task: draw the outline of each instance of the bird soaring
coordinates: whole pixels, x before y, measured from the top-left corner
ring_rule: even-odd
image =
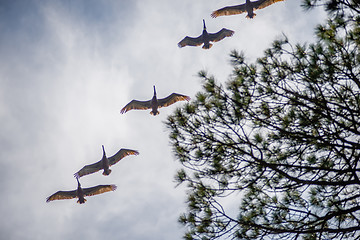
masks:
[[[255,10],[264,8],[269,6],[270,5],[280,1],[285,1],[283,0],[260,0],[251,2],[250,0],[245,0],[247,1],[243,4],[233,6],[229,6],[219,9],[215,11],[211,14],[211,17],[215,18],[219,16],[240,14],[246,12],[247,12],[247,14],[246,18],[252,18],[257,15],[253,12]]]
[[[86,202],[85,196],[91,196],[100,194],[111,191],[115,191],[117,187],[116,185],[99,185],[94,187],[86,188],[81,188],[81,185],[78,179],[77,180],[78,184],[78,188],[76,190],[68,191],[59,191],[53,194],[46,199],[46,203],[54,200],[58,200],[69,199],[78,198],[78,199],[77,203],[82,204]]]
[[[126,106],[121,109],[120,113],[125,113],[133,109],[137,109],[141,110],[152,109],[151,113],[150,114],[155,116],[159,114],[158,108],[165,107],[166,107],[178,101],[185,101],[183,100],[189,101],[190,97],[176,93],[171,94],[165,98],[159,99],[157,99],[155,86],[153,86],[154,90],[154,94],[152,99],[147,101],[143,101],[133,100],[126,105]]]
[[[104,148],[103,144],[102,146],[103,152],[103,156],[101,160],[95,163],[88,165],[85,166],[80,170],[73,175],[77,178],[83,177],[82,176],[94,173],[100,170],[104,170],[102,175],[108,175],[111,173],[111,169],[108,168],[121,160],[123,158],[129,155],[138,155],[139,153],[138,151],[129,149],[120,149],[116,154],[111,157],[107,158]]]
[[[177,44],[181,48],[185,46],[199,46],[202,44],[204,44],[202,48],[205,49],[209,49],[214,45],[209,42],[217,42],[225,38],[226,37],[231,37],[234,33],[234,31],[224,28],[223,28],[219,31],[216,33],[208,33],[206,29],[205,21],[203,18],[203,33],[199,36],[195,38],[187,36]]]

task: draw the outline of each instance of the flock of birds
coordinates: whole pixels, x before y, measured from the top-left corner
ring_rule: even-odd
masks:
[[[84,167],[74,174],[74,176],[77,180],[78,186],[76,190],[68,191],[59,191],[55,193],[48,197],[46,201],[49,202],[55,200],[78,198],[78,203],[82,204],[86,202],[85,196],[91,196],[111,191],[115,191],[117,187],[114,184],[110,185],[99,185],[94,187],[86,188],[82,188],[79,179],[84,176],[90,174],[103,170],[103,175],[108,176],[111,172],[110,166],[114,165],[122,159],[127,156],[132,155],[137,155],[140,153],[138,151],[130,149],[121,149],[114,155],[108,158],[105,151],[104,146],[102,146],[103,152],[103,156],[101,160],[92,164],[86,165]],[[153,86],[154,94],[152,99],[147,101],[131,100],[126,106],[121,109],[120,113],[124,113],[133,109],[140,109],[142,110],[149,109],[153,110],[149,113],[155,116],[159,114],[158,108],[165,107],[170,105],[176,102],[185,100],[189,101],[190,97],[181,94],[175,93],[171,94],[165,98],[159,99],[157,98],[155,86]]]
[[[91,196],[100,194],[111,191],[115,191],[117,187],[113,184],[109,185],[100,185],[88,188],[82,188],[79,179],[84,176],[90,174],[103,170],[102,174],[106,176],[110,174],[111,170],[109,167],[117,163],[126,156],[133,155],[138,155],[139,151],[128,149],[121,149],[114,155],[108,158],[105,152],[104,146],[102,146],[103,152],[103,156],[101,160],[92,164],[86,165],[73,175],[77,181],[78,186],[76,190],[66,191],[59,191],[53,194],[46,199],[46,203],[55,200],[78,198],[78,203],[82,204],[86,201],[85,196]],[[151,109],[150,114],[155,116],[159,114],[158,108],[166,107],[180,101],[189,101],[190,97],[177,93],[173,93],[166,97],[161,99],[157,98],[155,86],[153,88],[153,98],[147,101],[133,100],[121,109],[120,113],[122,114],[134,109],[142,110]],[[214,18],[220,16],[241,14],[242,13],[247,12],[246,18],[253,18],[255,15],[254,10],[261,9],[280,1],[285,1],[283,0],[263,0],[253,1],[247,0],[244,4],[229,6],[214,11],[211,15]],[[179,47],[190,46],[199,46],[203,44],[203,49],[210,49],[213,45],[209,42],[216,42],[233,35],[234,31],[224,28],[216,33],[208,33],[206,30],[205,20],[203,20],[203,33],[199,36],[195,38],[187,36],[177,44]]]
[[[231,15],[235,15],[247,12],[246,18],[252,19],[255,15],[254,10],[262,9],[270,5],[280,1],[285,1],[283,0],[261,0],[255,1],[245,0],[247,1],[243,4],[232,6],[228,6],[217,10],[211,13],[211,17],[215,18],[221,16]],[[187,36],[177,44],[181,48],[187,46],[199,46],[203,44],[203,49],[209,49],[213,46],[210,42],[217,42],[227,37],[231,37],[234,33],[234,31],[224,28],[219,31],[215,33],[208,33],[206,30],[205,20],[203,20],[203,33],[199,36],[195,38]]]

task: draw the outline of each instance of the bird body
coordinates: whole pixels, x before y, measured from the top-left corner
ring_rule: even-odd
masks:
[[[155,86],[153,86],[154,92],[152,99],[147,101],[143,101],[133,100],[126,105],[126,106],[121,109],[120,113],[125,113],[130,110],[135,109],[142,110],[151,109],[151,110],[150,114],[155,116],[159,114],[158,108],[165,107],[166,107],[178,101],[182,101],[184,100],[189,101],[190,97],[181,94],[175,93],[170,94],[168,97],[160,99],[157,98]]]
[[[103,175],[108,175],[111,173],[111,169],[108,168],[121,160],[123,158],[129,155],[138,155],[139,153],[138,151],[129,149],[120,149],[116,154],[111,157],[107,158],[104,148],[103,144],[102,146],[103,152],[103,156],[101,160],[95,163],[88,165],[85,166],[73,175],[77,178],[83,177],[82,176],[97,172],[97,171],[102,170],[103,170]]]
[[[108,175],[111,173],[111,169],[109,169],[110,166],[108,158],[106,156],[105,149],[104,151],[104,146],[102,145],[103,152],[103,156],[101,160],[102,164],[102,169],[104,170],[102,174],[107,176]]]
[[[257,15],[254,12],[254,10],[261,9],[280,1],[285,1],[283,0],[261,0],[255,1],[245,0],[247,1],[243,4],[233,6],[229,6],[216,10],[210,15],[214,18],[219,17],[217,16],[232,15],[240,14],[246,12],[247,12],[247,14],[246,18],[255,18],[253,17]]]
[[[156,90],[154,85],[154,93],[153,98],[152,98],[150,103],[152,111],[151,110],[150,114],[155,116],[159,114],[158,107],[159,109],[159,104],[156,94]]]
[[[201,40],[202,40],[204,44],[202,48],[205,49],[209,49],[211,48],[213,44],[210,43],[210,39],[209,34],[206,29],[205,21],[203,18],[203,31],[201,36]]]
[[[223,28],[219,31],[216,33],[208,33],[206,29],[205,21],[203,18],[203,31],[201,35],[195,38],[187,36],[177,44],[181,48],[185,46],[199,46],[202,44],[204,44],[202,48],[205,49],[209,49],[214,45],[209,42],[216,42],[221,40],[225,38],[226,37],[231,37],[234,33],[234,31]]]
[[[86,188],[82,188],[80,183],[78,179],[77,178],[78,186],[76,190],[68,191],[59,191],[53,194],[46,199],[46,203],[54,200],[58,200],[69,199],[78,198],[78,199],[77,203],[82,204],[86,202],[85,196],[91,196],[100,194],[111,191],[115,191],[117,187],[116,185],[99,185],[94,187]]]
[[[257,15],[254,12],[254,7],[257,7],[253,5],[255,4],[249,0],[246,0],[245,7],[245,11],[246,9],[247,14],[246,18],[250,18],[250,19],[255,17]]]
[[[82,204],[86,202],[85,195],[85,194],[77,177],[78,186],[76,194],[78,198],[78,199],[77,203]]]

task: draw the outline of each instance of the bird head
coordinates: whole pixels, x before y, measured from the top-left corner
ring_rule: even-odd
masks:
[[[203,18],[203,30],[206,30],[205,20]]]
[[[103,154],[103,158],[106,158],[106,152],[105,154],[104,146],[102,144]]]
[[[153,87],[154,92],[154,96],[156,96],[156,92],[155,85]]]

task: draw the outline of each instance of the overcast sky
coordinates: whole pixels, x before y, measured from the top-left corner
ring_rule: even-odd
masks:
[[[192,97],[201,89],[201,82],[197,75],[200,70],[206,70],[220,82],[226,82],[231,72],[229,52],[234,49],[244,52],[249,62],[255,61],[272,42],[285,33],[293,43],[313,40],[313,28],[326,17],[320,10],[305,12],[300,8],[300,1],[290,0],[278,3],[259,11],[253,20],[245,19],[245,14],[211,19],[210,13],[223,6],[240,4],[244,1],[232,0],[74,0],[41,1],[31,0],[0,0],[0,191],[0,238],[9,240],[16,239],[124,239],[129,240],[152,239],[156,240],[181,239],[185,230],[177,221],[178,217],[186,208],[185,185],[175,188],[174,175],[180,165],[175,160],[168,139],[169,132],[164,125],[166,118],[181,102],[160,110],[160,115],[154,117],[147,111],[131,111],[122,115],[118,111],[133,99],[148,100],[152,97],[154,84],[160,99],[175,91]],[[141,155],[127,157],[111,168],[113,173],[105,177],[100,172],[80,178],[83,188],[103,184],[116,184],[119,188],[115,191],[87,198],[86,204],[78,205],[75,199],[45,203],[47,197],[59,190],[76,190],[77,184],[73,174],[87,164],[94,163],[102,158],[102,144],[110,157],[121,148],[137,149]],[[200,47],[177,48],[177,43],[187,35],[197,37],[202,33],[202,19],[206,20],[208,32],[216,32],[224,27],[236,31],[233,36],[217,43],[209,50],[204,50]]]

